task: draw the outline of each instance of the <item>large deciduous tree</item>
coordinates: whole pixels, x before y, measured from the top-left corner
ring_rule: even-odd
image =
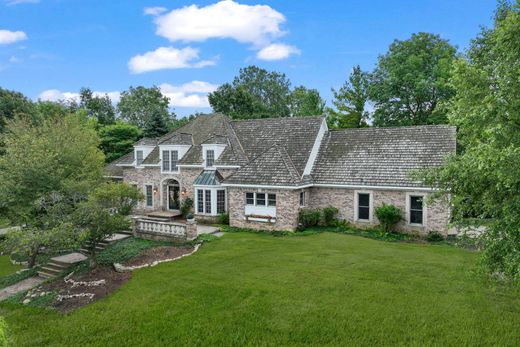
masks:
[[[99,129],[99,134],[101,141],[101,148],[105,154],[106,162],[110,162],[133,150],[133,145],[141,136],[142,131],[137,127],[128,123],[119,121],[114,124],[103,127]]]
[[[226,114],[236,119],[258,118],[281,117],[286,117],[290,116],[290,101],[291,95],[289,79],[284,74],[272,71],[271,72],[256,66],[250,66],[240,69],[239,75],[235,77],[232,83],[226,83],[222,85],[215,91],[209,94],[209,101],[214,111]]]
[[[78,106],[86,111],[88,117],[96,119],[100,125],[104,125],[113,124],[115,121],[115,109],[109,96],[106,94],[103,96],[95,96],[91,89],[83,87],[80,91],[80,101]]]
[[[0,138],[5,144],[5,155],[0,157],[0,208],[5,211],[13,222],[31,224],[33,215],[38,214],[35,207],[36,202],[41,198],[52,192],[60,193],[68,197],[73,196],[85,195],[102,179],[104,167],[104,155],[99,149],[99,139],[95,130],[89,123],[86,118],[79,115],[68,115],[64,117],[45,118],[36,124],[24,118],[17,118],[8,122],[6,131]]]
[[[169,112],[169,98],[163,95],[158,87],[154,86],[149,88],[139,86],[137,87],[131,87],[126,91],[122,92],[120,101],[117,107],[120,114],[121,118],[126,120],[130,123],[142,129],[144,137],[153,137],[162,135],[168,132],[168,128],[174,115]]]
[[[334,97],[332,102],[335,108],[327,108],[327,121],[330,128],[355,128],[367,126],[369,115],[365,109],[368,98],[368,88],[369,82],[368,73],[364,72],[359,65],[354,67],[348,79],[339,90],[331,89]]]
[[[427,175],[427,182],[440,187],[445,194],[452,193],[453,215],[456,222],[471,222],[478,224],[490,223],[487,231],[482,238],[484,250],[483,255],[484,262],[491,272],[498,272],[520,283],[520,1],[512,5],[505,3],[499,6],[493,28],[484,30],[471,44],[467,58],[459,60],[456,64],[452,81],[456,94],[451,103],[449,118],[451,123],[459,127],[458,140],[461,147],[460,155],[452,157],[444,167]]]
[[[0,89],[0,133],[4,132],[5,125],[8,121],[17,117],[27,117],[31,118],[35,116],[36,112],[34,103],[21,93],[1,88]]]
[[[380,57],[377,65],[371,76],[369,95],[375,107],[373,124],[377,126],[393,126],[435,124],[447,124],[446,110],[442,104],[449,100],[455,92],[449,82],[454,61],[456,57],[456,48],[438,35],[426,33],[413,34],[410,39],[402,41],[396,40],[391,44],[387,53]]]
[[[308,89],[303,86],[299,86],[294,89],[291,93],[290,98],[290,112],[291,116],[301,117],[304,116],[319,116],[323,114],[325,106],[325,101],[321,97],[319,93],[316,89]]]

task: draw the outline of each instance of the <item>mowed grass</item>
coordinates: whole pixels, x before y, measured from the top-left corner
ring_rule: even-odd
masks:
[[[68,314],[10,304],[0,304],[0,315],[5,315],[14,346],[296,346],[307,345],[364,346],[425,345],[450,346],[514,346],[520,342],[520,296],[516,289],[492,285],[472,273],[478,254],[448,246],[382,242],[359,237],[329,233],[300,237],[275,237],[260,234],[236,233],[205,245],[194,255],[175,262],[135,272],[132,279],[114,294],[93,304]]]
[[[9,256],[0,256],[0,277],[6,276],[14,273],[19,270],[23,268],[21,265],[13,265],[10,260]]]

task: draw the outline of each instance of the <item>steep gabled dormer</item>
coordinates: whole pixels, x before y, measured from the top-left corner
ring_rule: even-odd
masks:
[[[226,148],[228,146],[229,142],[227,137],[223,135],[215,135],[205,140],[201,145],[202,149],[203,165],[206,169],[215,169],[215,163]]]
[[[161,173],[179,173],[179,162],[193,145],[192,135],[185,133],[176,133],[160,142],[159,146],[159,154],[161,170]]]
[[[137,142],[134,146],[134,160],[133,165],[137,168],[143,167],[143,163],[144,161],[157,145],[157,140],[149,138],[143,138]]]

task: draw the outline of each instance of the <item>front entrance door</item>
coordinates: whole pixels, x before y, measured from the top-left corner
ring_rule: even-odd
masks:
[[[178,185],[168,185],[168,209],[171,210],[178,210],[180,209],[179,196],[179,192],[180,190]]]

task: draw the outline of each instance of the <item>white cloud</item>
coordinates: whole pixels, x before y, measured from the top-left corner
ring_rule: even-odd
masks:
[[[243,5],[231,0],[225,0],[214,4],[203,7],[193,5],[173,10],[165,15],[157,16],[154,20],[157,26],[156,33],[160,36],[164,37],[171,41],[198,42],[213,38],[230,38],[242,43],[250,43],[256,46],[263,46],[269,44],[273,38],[277,38],[286,34],[280,27],[286,20],[283,14],[266,5]]]
[[[156,16],[163,13],[167,11],[167,9],[163,7],[146,7],[148,8],[144,8],[144,13],[145,15],[149,15]]]
[[[23,4],[35,4],[40,2],[40,0],[5,0],[4,2],[9,6]]]
[[[172,47],[159,47],[158,49],[146,53],[142,55],[137,55],[131,58],[128,64],[129,69],[133,73],[141,73],[165,69],[192,68],[199,68],[216,64],[217,58],[214,58],[210,60],[199,60],[199,50],[191,47],[186,47],[181,49],[177,49]]]
[[[20,62],[20,59],[15,56],[11,56],[8,61],[11,63],[16,63]]]
[[[63,100],[68,101],[74,101],[79,102],[80,98],[79,93],[75,92],[63,92],[59,90],[55,89],[50,89],[44,91],[38,95],[38,99],[45,101],[59,101]],[[94,96],[103,96],[108,95],[113,103],[117,103],[120,99],[120,93],[117,91],[108,92],[94,91]]]
[[[0,44],[9,44],[13,43],[27,39],[27,37],[26,33],[22,31],[18,31],[0,30]]]
[[[175,107],[210,107],[208,99],[208,93],[215,91],[218,87],[217,85],[202,81],[193,81],[178,86],[165,83],[161,84],[159,87],[162,93],[170,99],[170,106]]]
[[[263,60],[269,61],[280,60],[285,59],[292,55],[302,53],[299,49],[293,46],[288,45],[279,43],[275,43],[262,48],[257,54],[257,58]]]

